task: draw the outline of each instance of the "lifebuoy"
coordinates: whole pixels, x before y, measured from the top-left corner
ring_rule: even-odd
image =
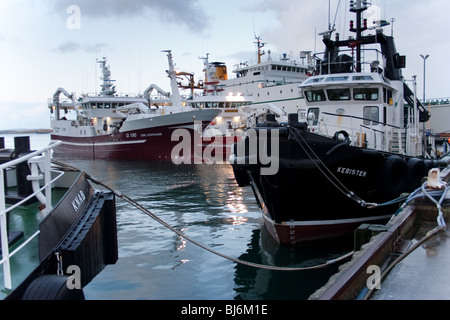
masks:
[[[404,192],[406,187],[408,170],[406,160],[399,156],[394,155],[388,157],[382,164],[378,175],[381,194],[388,200],[394,199]]]
[[[336,132],[333,137],[333,139],[339,142],[346,142],[347,144],[351,141],[349,139],[349,135],[346,131],[342,130],[337,132]],[[340,137],[342,134],[343,138],[343,139]]]
[[[22,300],[84,300],[85,298],[84,294],[82,289],[69,289],[67,285],[68,276],[64,275],[51,274],[47,274],[38,277],[34,280],[31,283],[26,289],[22,296]]]

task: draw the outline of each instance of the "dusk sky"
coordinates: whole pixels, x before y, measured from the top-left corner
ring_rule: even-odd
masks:
[[[165,72],[168,66],[166,55],[162,50],[171,49],[178,69],[196,74],[196,81],[203,79],[201,57],[209,53],[211,61],[226,62],[230,75],[234,65],[240,62],[256,63],[255,34],[261,36],[266,45],[265,50],[271,50],[274,60],[286,52],[298,61],[301,50],[324,51],[319,33],[328,29],[328,15],[343,39],[352,34],[348,30],[349,20],[355,18],[348,10],[349,0],[248,0],[244,1],[178,0],[0,0],[0,109],[2,113],[0,120],[0,130],[19,128],[50,128],[47,100],[60,87],[77,94],[99,91],[100,71],[96,59],[107,57],[118,93],[140,93],[152,83],[169,91],[169,81]],[[429,55],[426,65],[426,98],[450,97],[450,88],[446,76],[450,70],[448,31],[447,24],[450,10],[447,0],[372,0],[372,10],[365,13],[369,21],[395,18],[393,29],[397,50],[407,57],[407,68],[402,72],[407,80],[417,74],[419,98],[423,95],[423,61],[420,54]],[[387,26],[384,33],[390,34],[393,26]]]

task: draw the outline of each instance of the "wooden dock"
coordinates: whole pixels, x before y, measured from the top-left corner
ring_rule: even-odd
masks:
[[[438,211],[436,205],[430,200],[426,198],[416,200],[407,206],[385,226],[361,226],[370,234],[378,234],[353,255],[352,260],[341,267],[340,272],[330,278],[329,282],[323,287],[310,296],[309,300],[349,300],[362,299],[385,300],[409,300],[450,299],[450,291],[447,285],[450,281],[450,274],[446,269],[450,264],[450,243],[445,242],[450,235],[450,228],[437,230],[438,225],[437,221]],[[442,205],[445,221],[449,226],[450,216],[450,192],[448,192]],[[450,165],[440,175],[441,180],[448,183],[450,179]],[[430,229],[437,233],[426,236]]]

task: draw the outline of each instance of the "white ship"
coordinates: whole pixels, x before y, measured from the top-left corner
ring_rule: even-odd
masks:
[[[253,105],[256,107],[260,106],[269,108],[274,106],[282,110],[287,114],[292,113],[296,113],[305,108],[305,103],[304,98],[298,86],[306,80],[311,75],[310,71],[313,63],[313,59],[310,51],[301,51],[299,55],[299,62],[291,58],[286,54],[283,54],[281,58],[277,60],[273,59],[270,49],[267,53],[266,61],[262,59],[266,54],[262,49],[266,43],[261,42],[261,37],[256,37],[257,52],[258,64],[251,65],[244,63],[237,65],[233,71],[236,77],[230,78],[226,75],[226,71],[221,73],[226,76],[221,79],[220,84],[223,90],[223,94],[227,95],[232,94],[250,95],[254,98]]]
[[[49,102],[48,106],[52,114],[51,121],[52,132],[51,139],[63,142],[55,149],[55,153],[95,158],[114,159],[173,161],[173,157],[179,157],[172,152],[179,142],[172,140],[173,132],[178,129],[183,129],[193,136],[197,133],[201,133],[221,111],[217,109],[200,109],[192,108],[182,101],[177,84],[177,73],[174,67],[173,58],[170,50],[167,51],[169,66],[168,74],[171,82],[172,94],[164,92],[155,85],[151,85],[142,96],[133,97],[116,95],[116,90],[110,77],[111,73],[105,59],[100,61],[103,74],[103,81],[101,93],[95,96],[85,95],[77,99],[74,93],[70,94],[62,88],[58,88]],[[190,148],[182,156],[189,159],[194,158],[194,152]],[[152,99],[151,93],[155,88],[161,97]],[[60,101],[59,97],[62,92],[70,101]]]

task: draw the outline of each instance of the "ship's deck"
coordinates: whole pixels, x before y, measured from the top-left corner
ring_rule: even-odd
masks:
[[[23,232],[23,236],[19,236],[18,240],[9,247],[10,253],[22,244],[36,232],[42,219],[38,206],[38,202],[27,205],[23,205],[16,208],[10,213],[9,220],[9,228],[10,236]],[[36,237],[25,246],[12,257],[10,261],[13,288],[17,287],[39,264],[38,245],[38,237]],[[67,188],[52,188],[52,205],[55,206],[68,190]],[[4,299],[10,292],[3,287],[3,268],[0,267],[0,283],[2,283],[0,287],[0,299]]]

